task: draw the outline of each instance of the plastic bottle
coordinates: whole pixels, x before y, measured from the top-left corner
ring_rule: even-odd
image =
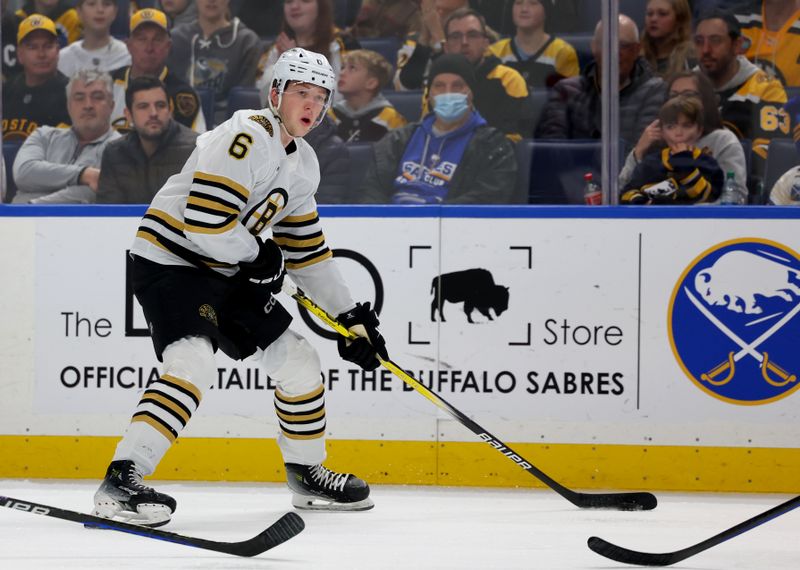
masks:
[[[584,200],[587,205],[602,205],[602,192],[598,184],[593,181],[593,174],[590,172],[584,175],[585,184],[584,189]]]
[[[737,187],[735,179],[735,175],[733,171],[728,171],[726,177],[719,202],[720,205],[739,205],[743,204],[742,198]]]

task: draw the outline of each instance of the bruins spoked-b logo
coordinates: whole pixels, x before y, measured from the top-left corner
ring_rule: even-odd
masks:
[[[763,404],[786,397],[800,387],[798,376],[800,372],[800,315],[800,256],[793,250],[779,243],[759,238],[746,238],[723,242],[702,253],[684,271],[673,290],[668,319],[669,338],[676,358],[685,372],[696,385],[714,397],[735,404]]]

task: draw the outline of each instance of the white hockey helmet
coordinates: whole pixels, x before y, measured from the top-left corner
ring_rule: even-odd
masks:
[[[324,55],[297,47],[284,51],[278,59],[274,67],[268,100],[269,107],[277,117],[278,116],[283,94],[287,85],[291,81],[307,83],[321,87],[327,90],[328,94],[325,104],[313,126],[315,127],[320,124],[331,105],[336,83],[336,76],[332,67]],[[277,89],[277,105],[273,105],[271,94],[271,88]]]

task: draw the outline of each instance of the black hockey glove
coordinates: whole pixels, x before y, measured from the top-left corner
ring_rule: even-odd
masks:
[[[284,258],[279,246],[271,239],[262,240],[256,237],[259,244],[259,251],[257,256],[252,262],[240,262],[239,266],[241,274],[245,282],[265,292],[273,295],[280,292],[285,274]]]
[[[378,329],[379,321],[375,312],[368,302],[363,304],[359,303],[351,310],[341,314],[336,318],[339,322],[360,338],[352,340],[339,336],[337,343],[339,354],[344,360],[355,363],[364,370],[375,370],[380,364],[377,355],[385,360],[389,359],[384,340]]]

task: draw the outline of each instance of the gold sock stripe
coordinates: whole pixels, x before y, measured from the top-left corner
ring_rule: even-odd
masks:
[[[148,424],[166,438],[170,443],[174,443],[177,438],[178,434],[172,427],[165,424],[158,418],[149,412],[143,411],[134,414],[131,420],[131,423],[139,421]]]
[[[280,419],[288,424],[296,424],[313,423],[325,417],[326,413],[324,407],[322,409],[314,413],[300,414],[287,414],[282,412],[276,407],[276,414]]]
[[[150,403],[164,410],[169,413],[181,422],[184,427],[188,422],[191,417],[191,413],[181,404],[176,405],[176,402],[164,395],[151,391],[145,392],[139,404]]]
[[[312,401],[323,395],[324,391],[324,385],[321,384],[318,388],[306,394],[295,396],[288,396],[276,388],[274,393],[276,399],[285,404],[304,404]]]
[[[162,374],[160,378],[155,383],[161,382],[187,395],[195,402],[195,406],[198,407],[202,399],[202,392],[192,383],[186,380],[181,379],[171,375],[166,374]]]

